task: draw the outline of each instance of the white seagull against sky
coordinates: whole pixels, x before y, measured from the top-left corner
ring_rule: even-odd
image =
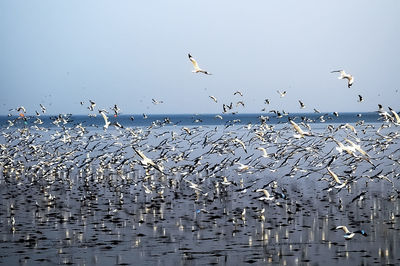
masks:
[[[348,87],[349,89],[352,85],[354,81],[354,77],[350,74],[348,74],[343,70],[334,70],[336,71],[331,71],[331,73],[336,73],[336,72],[340,73],[340,77],[339,75],[338,79],[347,79],[348,81]]]
[[[282,91],[277,90],[277,92],[280,96],[282,98],[286,96],[286,91],[280,92]]]
[[[209,75],[213,75],[212,74],[206,71],[201,69],[198,64],[196,60],[189,54],[188,55],[188,56],[194,67],[193,73],[201,73]]]

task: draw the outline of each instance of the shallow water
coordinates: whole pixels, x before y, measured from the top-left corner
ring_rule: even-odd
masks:
[[[311,125],[314,136],[295,139],[291,125],[286,123],[272,128],[260,125],[231,127],[202,125],[189,127],[190,135],[181,126],[101,130],[88,126],[85,133],[75,127],[2,129],[1,172],[0,179],[1,209],[0,264],[5,265],[63,264],[136,265],[230,265],[245,264],[310,265],[339,264],[347,265],[400,264],[399,247],[400,243],[399,158],[398,126],[392,125],[378,130],[382,123],[355,125],[357,133],[333,123],[334,130],[330,131],[325,124]],[[359,143],[368,153],[368,159],[357,152],[353,155],[337,152],[335,143],[328,136],[345,143],[345,137]],[[139,156],[133,151],[132,146],[141,150],[163,168],[162,173],[153,168],[141,165]],[[343,238],[344,232],[334,229],[340,225],[346,225],[351,231],[364,230],[368,236],[357,234],[350,240]],[[340,189],[327,172],[327,165],[334,158],[329,167],[339,176],[343,185]],[[263,194],[255,190],[265,187],[275,198],[269,201],[258,200]],[[265,158],[260,156],[259,146],[265,147],[270,155]],[[250,166],[248,170],[240,171],[238,161]],[[247,147],[242,147],[235,139],[241,139]],[[224,175],[231,184],[222,184]]]

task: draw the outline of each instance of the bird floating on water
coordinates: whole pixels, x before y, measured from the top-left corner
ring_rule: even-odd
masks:
[[[193,73],[201,73],[209,75],[213,75],[207,71],[201,69],[198,64],[196,60],[190,55],[192,54],[188,54],[188,56],[194,67]]]

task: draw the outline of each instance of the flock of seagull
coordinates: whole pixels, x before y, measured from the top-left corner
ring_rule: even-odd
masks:
[[[103,131],[74,121],[62,115],[53,118],[54,128],[43,128],[38,111],[35,123],[23,124],[19,122],[30,122],[29,117],[18,115],[10,119],[7,127],[2,127],[0,133],[0,163],[2,183],[11,186],[36,187],[48,196],[44,199],[37,197],[32,204],[32,208],[56,207],[59,200],[51,188],[60,183],[71,188],[76,186],[73,176],[78,176],[81,194],[77,200],[88,207],[96,197],[89,197],[89,189],[95,185],[106,187],[116,194],[116,213],[123,210],[129,198],[135,203],[132,195],[124,188],[130,185],[146,202],[171,203],[182,197],[190,199],[195,205],[194,214],[205,215],[211,223],[222,211],[211,207],[227,195],[232,199],[244,199],[250,206],[242,206],[237,212],[225,213],[235,230],[245,224],[246,219],[253,219],[267,224],[269,213],[276,209],[283,209],[289,223],[303,209],[310,207],[305,199],[310,197],[301,191],[291,190],[283,180],[289,180],[294,184],[301,182],[317,183],[321,193],[338,195],[332,207],[342,212],[346,201],[348,205],[365,200],[370,192],[366,191],[353,195],[352,190],[357,183],[364,184],[382,182],[390,184],[388,201],[399,201],[400,191],[397,186],[400,173],[400,134],[398,128],[400,121],[399,115],[390,107],[387,113],[380,104],[378,112],[381,120],[368,125],[361,118],[355,125],[322,123],[320,129],[314,130],[307,119],[294,118],[285,123],[277,125],[268,124],[268,119],[261,119],[259,124],[242,125],[233,123],[214,127],[207,125],[184,126],[174,125],[168,120],[145,127],[131,128],[109,120],[107,109],[97,109],[104,120]],[[343,230],[345,240],[349,240],[358,235],[368,237],[367,229],[343,224],[332,221],[334,231]],[[18,232],[18,219],[12,212],[8,217],[10,231]],[[354,83],[354,77],[339,69],[339,79],[347,79],[349,88]],[[189,54],[195,73],[212,74],[200,68],[196,60]],[[96,103],[90,99],[89,116],[96,113]],[[117,119],[121,110],[115,104],[111,109]],[[231,104],[223,104],[224,113],[233,108]],[[11,111],[26,113],[24,106]],[[286,95],[286,91],[277,91],[282,98]],[[129,214],[140,223],[141,219],[135,218],[138,213]],[[46,108],[40,104],[42,114],[46,112]],[[242,92],[236,90],[235,95],[243,96]],[[152,98],[154,105],[162,102]],[[219,101],[213,96],[209,96],[215,103]],[[246,106],[241,100],[237,105]],[[303,102],[299,101],[301,108],[305,107]]]

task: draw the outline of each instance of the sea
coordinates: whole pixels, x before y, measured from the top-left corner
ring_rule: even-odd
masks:
[[[376,112],[361,113],[296,113],[276,115],[268,113],[252,114],[182,114],[160,115],[150,114],[122,115],[106,114],[110,123],[106,126],[103,116],[73,115],[69,114],[32,116],[21,114],[0,117],[0,265],[294,265],[400,265],[400,137],[399,126],[395,120],[384,118]]]

